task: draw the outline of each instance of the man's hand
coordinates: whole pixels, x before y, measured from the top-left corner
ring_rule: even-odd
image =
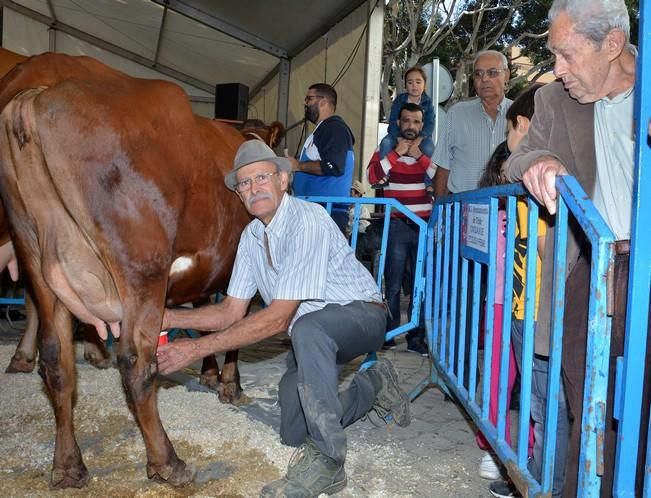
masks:
[[[400,156],[406,155],[408,152],[412,142],[401,137],[397,137],[397,144],[395,148],[394,149],[396,153]]]
[[[292,171],[296,171],[298,170],[299,162],[297,159],[292,156],[286,156],[291,165]]]
[[[302,172],[314,175],[322,176],[324,174],[322,170],[321,163],[319,160],[313,161],[299,161],[295,158],[290,156],[286,156],[291,166],[293,172]]]
[[[434,188],[434,195],[436,198],[448,195],[449,191],[447,187],[447,183],[449,175],[449,171],[443,167],[437,165],[436,171],[433,182]]]
[[[522,179],[524,185],[534,198],[546,207],[550,214],[556,214],[556,201],[558,194],[555,184],[557,175],[564,175],[568,174],[566,168],[555,158],[549,156],[545,156],[536,161],[524,174]]]
[[[157,359],[159,372],[164,375],[169,374],[189,365],[203,357],[200,347],[199,340],[187,339],[177,339],[174,342],[159,346],[157,350]]]
[[[421,151],[419,146],[422,141],[422,135],[411,141],[407,154],[415,159],[419,159],[422,154],[422,151]]]

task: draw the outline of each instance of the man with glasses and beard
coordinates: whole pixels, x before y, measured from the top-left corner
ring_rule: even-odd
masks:
[[[241,348],[289,330],[292,346],[286,361],[287,368],[278,387],[281,414],[280,435],[283,444],[299,447],[290,460],[286,476],[265,486],[260,493],[262,497],[315,497],[322,493],[333,494],[344,488],[347,482],[344,466],[347,450],[345,428],[373,409],[384,417],[391,415],[396,424],[403,426],[410,423],[408,396],[399,388],[396,372],[389,361],[382,358],[354,376],[346,389],[338,393],[338,377],[345,365],[357,357],[380,348],[384,339],[386,308],[373,278],[358,260],[339,229],[321,206],[288,196],[290,161],[278,156],[262,141],[252,140],[241,145],[236,155],[233,169],[225,178],[226,186],[236,193],[253,219],[242,233],[226,298],[221,303],[194,309],[167,309],[164,315],[162,328],[188,328],[215,332],[195,340],[178,340],[158,348],[158,368],[163,375],[178,370],[207,355]],[[267,306],[263,309],[247,315],[249,303],[258,291]]]
[[[384,197],[395,199],[427,222],[432,208],[432,202],[424,182],[425,175],[430,172],[431,160],[421,151],[417,140],[422,130],[424,111],[418,104],[406,103],[400,109],[398,122],[399,134],[395,148],[381,160],[378,148],[372,157],[367,170],[369,182],[374,183],[385,177],[389,178],[388,183],[384,188]],[[416,265],[419,232],[418,225],[400,213],[394,211],[391,216],[389,234],[387,245],[385,273],[385,291],[391,317],[387,322],[387,330],[392,330],[400,325],[400,294],[404,275],[408,268],[413,269]],[[427,357],[428,352],[425,340],[425,331],[422,326],[407,333],[407,350]],[[392,349],[396,346],[393,339],[384,344],[385,349]],[[409,307],[411,311],[413,301]]]
[[[305,118],[317,126],[305,142],[299,160],[289,157],[294,173],[292,185],[294,194],[298,196],[348,196],[351,188],[354,168],[354,138],[351,130],[342,118],[336,114],[337,94],[333,87],[324,83],[310,85],[304,101]],[[331,215],[343,234],[348,224],[348,206],[343,204],[333,204]]]

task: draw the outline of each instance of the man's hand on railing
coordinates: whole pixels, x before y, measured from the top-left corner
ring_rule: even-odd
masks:
[[[555,214],[556,210],[556,201],[558,193],[555,185],[557,176],[569,174],[566,169],[556,158],[549,156],[544,156],[536,161],[523,175],[522,180],[524,185],[534,198],[546,207],[550,214]]]

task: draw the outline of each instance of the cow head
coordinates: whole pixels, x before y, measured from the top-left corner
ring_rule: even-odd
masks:
[[[256,119],[252,119],[244,122],[241,127],[240,131],[246,140],[258,139],[263,141],[272,148],[274,148],[278,145],[285,134],[285,128],[280,122],[276,121],[267,126],[263,121]]]

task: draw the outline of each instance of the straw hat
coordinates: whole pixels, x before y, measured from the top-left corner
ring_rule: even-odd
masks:
[[[360,195],[364,195],[366,192],[366,188],[362,182],[358,181],[354,181],[351,187],[351,189],[357,191]]]

